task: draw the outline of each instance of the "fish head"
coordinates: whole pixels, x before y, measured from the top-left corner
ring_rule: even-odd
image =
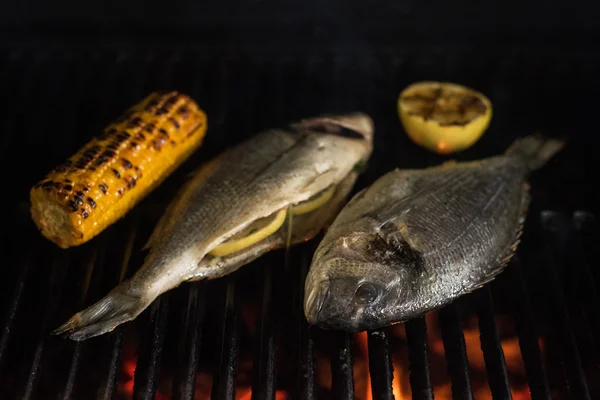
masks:
[[[359,112],[335,115],[324,115],[317,117],[304,119],[289,126],[295,130],[331,136],[335,138],[339,141],[350,143],[359,149],[363,150],[365,159],[369,157],[372,151],[374,131],[374,123],[370,116],[364,113]]]
[[[403,315],[411,314],[411,309],[415,303],[415,289],[423,274],[423,258],[415,251],[398,235],[389,236],[383,233],[354,232],[351,234],[339,237],[317,250],[305,282],[304,312],[309,323],[327,329],[337,329],[347,331],[358,331],[377,328],[397,321]]]

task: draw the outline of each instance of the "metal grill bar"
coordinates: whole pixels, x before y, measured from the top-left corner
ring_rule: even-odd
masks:
[[[408,353],[410,368],[410,382],[413,399],[421,399],[434,400],[433,391],[431,383],[428,358],[428,351],[427,328],[424,316],[405,323],[408,346]]]
[[[4,367],[4,357],[11,334],[16,315],[23,295],[24,287],[27,280],[32,263],[32,257],[31,253],[26,254],[25,259],[21,267],[22,268],[17,281],[13,295],[11,299],[7,317],[4,323],[2,335],[0,338],[0,375],[2,374]]]
[[[572,327],[574,335],[591,398],[597,398],[600,394],[600,388],[593,383],[600,370],[596,360],[600,359],[600,347],[595,343],[600,331],[600,322],[597,307],[598,302],[597,287],[594,281],[594,277],[587,260],[588,256],[582,242],[582,224],[587,224],[593,228],[588,213],[576,212],[572,215],[552,212],[550,218],[553,226],[560,227],[560,230],[546,231],[548,242],[555,255],[554,260],[561,260],[554,265],[559,268],[560,281],[564,291],[564,295],[572,323]]]
[[[123,339],[123,330],[121,327],[117,327],[114,334],[113,334],[111,355],[108,367],[108,373],[104,387],[104,392],[102,398],[105,400],[113,399],[117,383],[117,376],[118,370],[121,365],[120,363],[121,359],[121,351]]]
[[[183,338],[180,338],[178,352],[178,367],[174,377],[172,398],[177,399],[194,399],[194,394],[197,368],[201,337],[201,327],[205,312],[205,285],[200,283],[190,285],[188,292],[187,310],[182,316],[182,326]]]
[[[332,332],[331,335],[332,342],[331,355],[332,391],[336,399],[350,399],[354,398],[353,359],[353,339],[351,334],[343,332]]]
[[[239,353],[239,331],[238,316],[235,301],[236,275],[226,278],[227,282],[224,309],[223,320],[221,329],[219,358],[217,362],[217,367],[213,376],[213,380],[212,399],[227,399],[231,400],[235,399],[236,386],[235,385],[237,368],[237,364]]]
[[[315,376],[314,344],[311,332],[302,312],[298,311],[297,320],[297,332],[299,332],[297,353],[299,360],[299,367],[297,371],[296,393],[300,399],[311,399],[315,398],[314,376]],[[302,304],[304,296],[304,283],[306,275],[308,271],[309,261],[305,254],[303,254],[299,271],[299,278],[297,282],[298,291],[298,295],[294,303],[295,310],[302,310]]]
[[[275,395],[275,367],[276,363],[275,354],[275,347],[274,326],[273,317],[271,309],[272,285],[272,280],[273,268],[270,263],[264,267],[264,281],[261,312],[258,331],[259,341],[257,348],[257,353],[254,360],[254,369],[252,387],[252,399],[272,399]]]
[[[600,387],[595,384],[596,377],[600,372],[600,367],[597,360],[600,359],[600,313],[597,306],[599,299],[595,281],[596,277],[590,267],[590,260],[594,260],[597,253],[598,234],[594,216],[587,211],[576,211],[572,218],[573,228],[573,252],[579,256],[567,259],[571,262],[566,266],[573,271],[579,270],[587,284],[589,290],[578,290],[580,301],[572,306],[582,308],[583,319],[587,321],[584,328],[580,329],[581,341],[587,342],[591,348],[589,352],[581,350],[585,360],[584,367],[589,384],[591,397],[597,399],[600,395]],[[583,303],[583,307],[580,306],[579,302]]]
[[[83,346],[81,342],[75,343],[75,347],[71,361],[71,365],[68,376],[64,391],[63,399],[67,399],[71,398],[75,382],[75,378],[78,370],[79,364],[79,360],[81,353],[82,346]]]
[[[452,303],[440,311],[439,315],[447,363],[447,370],[452,382],[452,393],[454,399],[473,399],[467,355],[466,352],[466,346],[459,314],[456,303]]]
[[[515,298],[514,307],[515,323],[519,340],[519,344],[528,380],[531,393],[533,399],[551,399],[549,384],[545,367],[544,365],[538,342],[538,335],[534,323],[533,313],[522,270],[522,265],[517,256],[515,256],[508,268],[508,272],[512,273],[515,284]]]
[[[149,400],[155,398],[157,387],[157,380],[160,369],[167,317],[168,309],[169,294],[165,293],[155,300],[151,306],[149,312],[149,321],[146,329],[142,330],[139,344],[137,366],[136,365],[133,397],[136,399],[142,399]],[[146,332],[151,332],[151,334],[146,334]]]
[[[504,354],[501,344],[500,338],[494,315],[494,308],[491,290],[489,285],[487,285],[477,292],[479,326],[481,343],[481,348],[483,352],[490,388],[494,399],[512,399]]]
[[[573,216],[573,222],[575,226],[575,230],[573,234],[573,253],[577,255],[572,266],[574,268],[581,268],[588,290],[582,291],[586,301],[584,303],[585,311],[589,319],[592,338],[600,338],[600,311],[597,306],[600,302],[600,299],[595,281],[594,275],[591,270],[590,263],[585,251],[584,236],[586,236],[588,230],[592,231],[595,227],[592,214],[584,212],[575,212]],[[600,348],[596,347],[596,356],[600,358]]]
[[[112,348],[111,355],[108,367],[108,374],[104,385],[104,392],[103,396],[104,400],[112,399],[117,383],[117,371],[120,366],[121,355],[123,336],[123,327],[119,326],[115,330],[112,341]],[[139,212],[134,212],[131,225],[127,237],[118,278],[116,281],[117,284],[123,281],[129,267],[132,254],[134,250],[134,246],[139,224]]]
[[[29,373],[27,382],[25,386],[25,390],[22,396],[22,399],[27,400],[31,398],[34,390],[34,386],[37,376],[42,353],[44,349],[44,343],[45,342],[41,341],[37,344],[33,359],[31,369]]]
[[[576,399],[591,399],[582,366],[581,360],[572,328],[570,315],[565,305],[565,300],[561,286],[557,274],[557,267],[554,261],[550,247],[549,231],[560,228],[556,224],[556,215],[552,212],[543,212],[541,216],[541,221],[545,236],[545,262],[548,266],[549,279],[552,286],[552,293],[554,314],[556,318],[556,324],[561,336],[561,345],[563,356],[565,370],[571,392]]]
[[[586,313],[589,317],[592,330],[591,335],[596,338],[600,337],[600,311],[595,305],[600,304],[600,298],[598,295],[598,289],[594,281],[594,275],[590,266],[590,262],[585,253],[583,239],[587,225],[593,225],[589,222],[594,218],[590,214],[583,212],[575,212],[572,219],[575,229],[573,233],[573,250],[571,254],[575,254],[575,259],[573,267],[580,268],[585,279],[584,282],[587,286],[585,293],[586,301],[583,306],[586,308]]]
[[[47,334],[50,321],[56,309],[60,299],[65,278],[65,273],[68,267],[69,259],[65,253],[59,254],[55,254],[54,262],[52,268],[52,272],[48,284],[48,293],[45,304],[47,305],[38,334],[39,339],[37,343],[27,379],[22,395],[18,397],[27,400],[33,396],[41,361],[47,339]]]
[[[90,284],[92,281],[92,275],[95,274],[96,278],[99,274],[94,272],[97,268],[102,268],[104,264],[102,255],[105,246],[106,236],[102,236],[101,239],[92,251],[87,263],[87,266],[84,278],[82,284],[81,295],[77,307],[78,309],[82,309],[88,296]],[[79,361],[84,343],[80,342],[77,342],[74,349],[68,376],[62,398],[67,399],[71,398],[75,383],[76,374],[79,368]]]
[[[369,362],[369,370],[371,378],[371,383],[373,399],[382,400],[386,400],[395,399],[392,391],[393,373],[393,367],[391,350],[389,341],[390,331],[387,327],[386,329],[377,330],[368,332]]]

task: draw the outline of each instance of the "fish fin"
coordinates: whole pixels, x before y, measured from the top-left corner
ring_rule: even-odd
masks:
[[[65,323],[52,332],[53,335],[64,335],[74,340],[79,341],[85,340],[114,330],[117,326],[134,319],[150,304],[150,301],[128,293],[119,286],[98,302],[84,310],[79,312],[72,317]]]
[[[167,222],[172,220],[171,213],[171,209],[175,207],[175,202],[173,202],[168,205],[163,214],[158,221],[155,227],[147,241],[142,248],[143,252],[144,251],[151,249],[156,243],[158,239],[162,234],[163,229]]]
[[[356,112],[343,115],[322,115],[318,117],[305,119],[289,124],[290,128],[296,130],[301,131],[305,130],[322,133],[337,134],[350,137],[355,137],[372,138],[374,127],[374,123],[370,116],[361,112]]]
[[[500,258],[499,263],[497,268],[492,276],[491,280],[508,265],[516,253],[521,240],[524,228],[526,217],[530,202],[529,185],[528,183],[523,183],[523,192],[521,200],[521,207],[519,215],[518,227],[513,241],[507,249],[504,255]],[[485,282],[486,284],[489,280]]]
[[[142,252],[151,249],[156,243],[161,235],[164,227],[168,222],[173,220],[172,213],[172,209],[176,208],[177,202],[177,198],[173,199],[165,209],[162,215],[159,219],[150,236],[142,248]],[[187,186],[185,183],[183,187]]]
[[[491,282],[503,271],[506,266],[507,265],[503,265],[498,268],[493,270],[493,273],[487,276],[486,279],[481,282],[476,286],[469,290],[467,293],[471,293],[483,287],[487,284]]]
[[[524,228],[526,218],[530,203],[531,197],[529,192],[530,188],[529,184],[525,182],[522,186],[523,186],[523,190],[521,200],[521,205],[519,215],[518,227],[513,242],[509,247],[507,251],[500,261],[501,268],[506,267],[513,257],[517,250],[518,246],[520,243]]]
[[[517,154],[526,160],[529,170],[535,170],[541,168],[557,153],[566,145],[566,140],[546,137],[541,134],[535,134],[515,140],[506,152],[506,154]]]
[[[508,265],[516,253],[517,248],[520,241],[520,237],[522,232],[523,231],[519,230],[518,237],[511,245],[508,252],[503,256],[497,264],[481,282],[476,286],[472,288],[469,292],[472,292],[476,290],[481,288],[495,279]]]
[[[468,292],[472,292],[476,290],[481,288],[495,279],[508,265],[516,253],[516,250],[521,239],[518,239],[513,242],[507,254],[500,259],[500,261],[495,268],[490,271],[489,275],[487,275],[485,279],[472,289]]]
[[[513,241],[504,253],[500,258],[497,266],[492,269],[487,277],[479,284],[470,291],[477,290],[493,280],[506,268],[515,255],[519,246],[523,232],[527,213],[530,203],[529,184],[525,183],[523,185],[523,192],[521,200],[521,207],[519,217],[518,227]]]
[[[178,194],[175,199],[166,207],[162,215],[159,219],[150,236],[147,241],[142,248],[142,252],[148,250],[155,246],[157,242],[159,237],[163,236],[163,232],[164,228],[169,222],[173,221],[172,211],[178,204]],[[185,183],[183,187],[187,186]]]

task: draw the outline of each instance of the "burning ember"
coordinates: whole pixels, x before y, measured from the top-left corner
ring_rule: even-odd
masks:
[[[119,385],[118,390],[119,396],[125,398],[131,398],[133,393],[134,385],[134,376],[137,363],[137,358],[135,352],[134,346],[125,346],[123,350],[122,359],[123,360],[122,367],[122,377],[119,381]]]
[[[515,400],[523,400],[531,398],[517,336],[512,318],[499,315],[496,320],[504,353],[512,395]],[[451,389],[452,385],[447,370],[444,345],[437,311],[426,315],[430,377],[435,399],[452,399]],[[471,384],[475,398],[491,398],[485,363],[481,346],[477,317],[473,316],[463,321],[464,336],[469,364]],[[393,395],[396,400],[406,400],[411,398],[410,374],[406,333],[404,323],[391,327],[390,346],[393,356],[394,375],[392,385]],[[373,400],[369,367],[368,335],[365,331],[354,335],[354,363],[353,367],[355,398],[359,400]],[[253,370],[252,351],[239,353],[241,357],[237,365],[237,377],[236,400],[250,400],[252,395],[251,381]],[[136,361],[135,347],[130,344],[123,349],[122,376],[119,382],[119,393],[122,398],[131,398],[133,392]],[[320,349],[317,345],[315,354],[316,368],[315,383],[321,391],[330,392],[332,386],[330,355],[326,349]],[[196,376],[196,399],[209,399],[212,388],[212,377],[208,369],[201,366]],[[256,306],[249,305],[242,309],[241,325],[247,334],[254,337],[257,331],[256,323],[258,318]],[[171,388],[171,382],[159,382],[156,400],[168,399]],[[288,382],[281,376],[291,370],[291,365],[284,365],[285,357],[280,357],[277,366],[278,382]],[[288,400],[291,388],[282,383],[276,391],[276,400]],[[168,378],[169,373],[161,373],[161,379]],[[544,344],[540,339],[540,350],[544,352]],[[278,344],[279,352],[284,351]]]

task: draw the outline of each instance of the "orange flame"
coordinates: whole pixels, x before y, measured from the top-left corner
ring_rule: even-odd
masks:
[[[358,392],[362,385],[358,385],[361,383],[361,377],[367,377],[364,381],[364,388],[362,392],[362,396],[357,392],[357,398],[361,398],[367,400],[372,400],[372,391],[370,373],[368,363],[368,339],[367,332],[361,332],[356,334],[355,339],[361,357],[355,361],[354,375],[355,383],[355,391]]]
[[[523,400],[531,398],[517,336],[512,317],[495,316],[504,353],[511,390],[513,398],[517,400]],[[452,399],[452,385],[448,374],[444,347],[438,313],[433,312],[426,315],[427,335],[429,354],[430,377],[436,399]],[[481,348],[480,335],[477,318],[473,317],[464,322],[463,330],[469,366],[472,390],[476,398],[491,398],[484,357]],[[396,399],[407,399],[411,397],[405,328],[403,324],[399,324],[392,327],[393,336],[390,340],[398,345],[393,349],[393,361],[394,369],[393,392]],[[364,333],[356,338],[360,346],[367,347],[367,338]],[[540,350],[544,353],[544,341],[539,339]],[[369,392],[365,399],[371,399],[369,380]]]
[[[404,366],[403,362],[407,362],[407,360],[400,356],[399,352],[393,351],[393,362],[394,372],[392,386],[394,398],[400,400],[412,398],[408,382],[409,378],[409,374],[407,374],[407,367]],[[406,337],[405,328],[404,324],[398,324],[393,331],[395,336],[398,335]]]
[[[505,338],[501,339],[501,345],[503,350],[513,399],[518,400],[531,399],[529,387],[524,379],[526,375],[519,344],[512,318],[497,316],[496,321],[500,336]],[[475,398],[491,398],[491,393],[487,376],[484,356],[481,347],[478,319],[475,315],[465,323],[463,329],[473,393]],[[445,354],[444,344],[441,338],[441,331],[437,330],[437,318],[432,318],[427,320],[429,347],[433,357],[443,358]],[[452,399],[450,378],[446,375],[444,379],[445,383],[434,385],[435,399]],[[539,339],[540,351],[544,352],[544,342]]]
[[[236,391],[236,400],[250,400],[252,395],[252,390],[249,386],[245,388],[237,388]],[[288,394],[286,391],[282,390],[276,390],[275,397],[276,400],[288,400],[289,398]]]
[[[123,390],[128,397],[130,397],[133,395],[134,383],[134,375],[136,367],[137,361],[136,359],[132,359],[124,361],[123,368],[125,375],[126,373],[127,378],[123,384]]]
[[[123,360],[122,369],[124,377],[125,377],[120,384],[118,391],[127,398],[132,398],[134,389],[135,378],[135,372],[137,365],[137,357],[133,346],[126,345],[123,349]],[[169,398],[159,391],[157,389],[155,396],[155,400],[166,400]]]
[[[512,316],[496,315],[496,321],[505,358],[511,393],[515,400],[525,400],[531,398],[517,334]],[[435,311],[426,315],[429,366],[431,382],[435,398],[441,400],[452,398],[452,385],[448,374],[444,347],[438,315]],[[463,321],[463,329],[473,394],[475,398],[492,398],[480,339],[478,318],[474,316]],[[392,390],[395,400],[403,400],[411,398],[410,375],[408,361],[408,350],[405,325],[399,324],[391,327],[389,337],[391,349],[393,369]],[[355,398],[359,400],[373,400],[369,363],[368,332],[361,332],[354,335],[354,363],[353,367]],[[133,394],[135,369],[137,363],[135,346],[126,344],[123,349],[122,377],[119,384],[119,395],[131,398]],[[250,400],[252,396],[252,389],[249,383],[251,379],[252,359],[241,358],[238,363],[238,384],[236,395],[236,400]],[[324,389],[331,389],[331,368],[329,354],[316,348],[316,369],[315,384]],[[197,371],[195,399],[209,399],[212,386],[212,374],[207,371]],[[242,313],[242,322],[249,334],[256,334],[257,307],[246,307]],[[276,390],[275,400],[287,400],[291,397],[286,390]],[[169,388],[168,382],[159,386],[155,399],[160,400],[169,398],[162,393],[160,388]],[[545,340],[540,339],[539,344],[542,354],[545,349]],[[168,378],[168,374],[162,374],[163,381]]]

